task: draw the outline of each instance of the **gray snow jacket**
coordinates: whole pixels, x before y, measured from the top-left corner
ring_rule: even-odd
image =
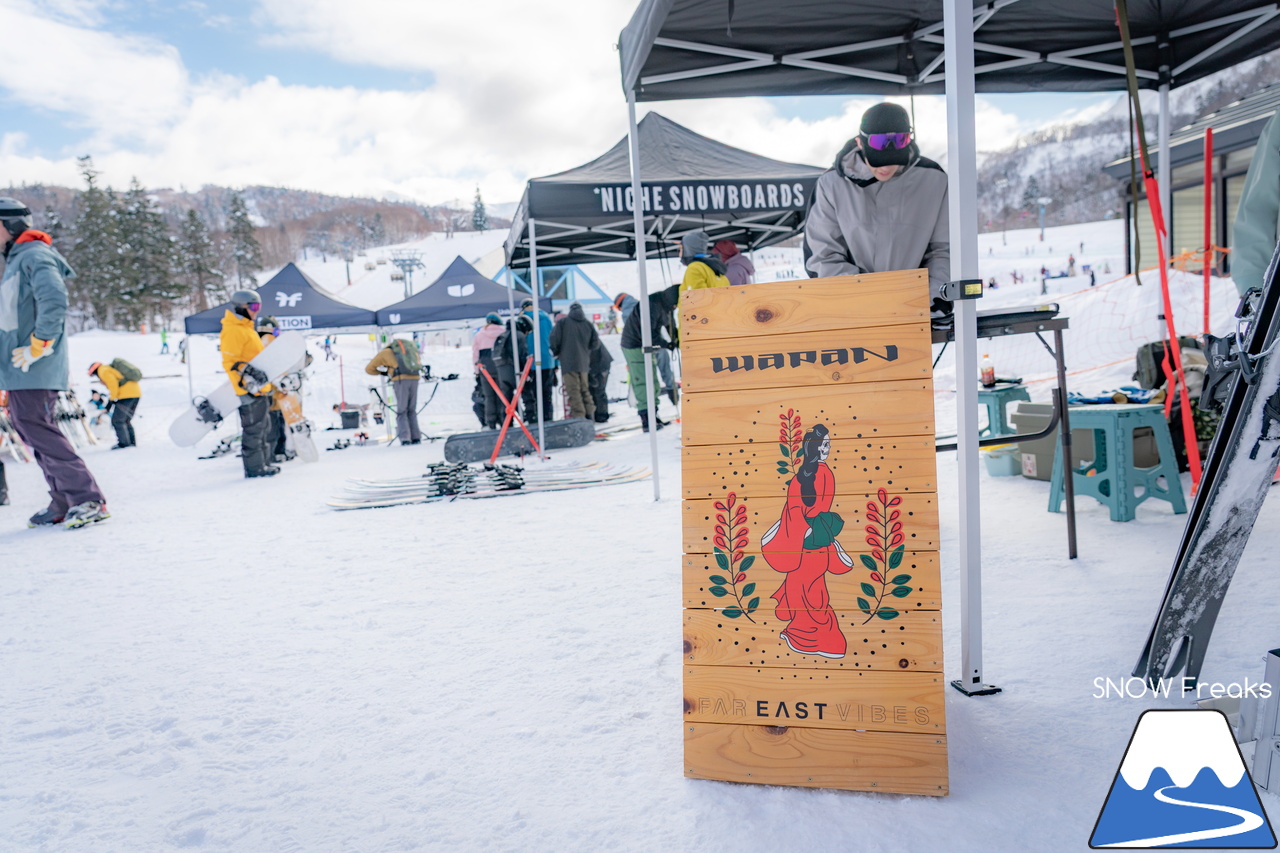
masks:
[[[562,373],[585,373],[589,371],[591,359],[591,349],[599,340],[598,332],[593,324],[586,317],[583,308],[576,303],[570,306],[568,315],[556,321],[550,336],[550,348],[559,360]]]
[[[18,240],[34,235],[40,237],[15,243],[8,256],[0,286],[0,390],[67,390],[69,377],[68,347],[65,338],[65,323],[68,301],[65,279],[75,275],[65,259],[49,244],[42,241],[48,237],[40,232],[26,231]],[[14,349],[29,345],[32,334],[40,340],[53,340],[53,352],[35,361],[25,373],[11,364],[11,354]]]
[[[946,174],[936,162],[920,156],[914,145],[910,162],[888,181],[878,181],[851,139],[838,155],[832,168],[819,177],[805,225],[804,242],[805,266],[811,277],[821,277],[928,268],[931,294],[950,277],[949,242],[949,218]]]
[[[1280,114],[1270,119],[1261,134],[1246,176],[1235,221],[1230,260],[1233,280],[1241,294],[1251,287],[1262,287],[1267,269],[1280,237]]]

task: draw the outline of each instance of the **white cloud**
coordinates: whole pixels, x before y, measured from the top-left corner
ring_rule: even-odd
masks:
[[[528,177],[569,169],[603,152],[626,133],[626,116],[614,43],[634,6],[634,0],[540,4],[494,0],[449,4],[416,0],[381,0],[358,5],[342,0],[263,0],[255,20],[270,44],[323,53],[345,63],[432,74],[434,85],[412,92],[284,84],[272,77],[252,81],[221,73],[194,80],[171,45],[33,17],[10,5],[0,6],[0,26],[14,33],[21,59],[48,70],[37,76],[13,71],[22,61],[0,67],[0,87],[24,105],[61,112],[88,136],[59,160],[31,150],[29,139],[4,137],[0,165],[13,180],[77,183],[74,154],[91,153],[106,182],[122,187],[135,174],[146,186],[274,184],[341,194],[409,196],[427,202],[470,197],[477,183],[493,203],[517,199]],[[861,114],[876,98],[849,98],[840,114],[812,121],[784,117],[764,98],[668,102],[653,108],[705,135],[776,159],[825,165],[856,128]],[[946,151],[945,104],[941,97],[920,97],[914,105],[924,153],[938,158]],[[980,150],[1005,147],[1017,129],[1017,119],[980,100],[978,121]],[[49,43],[71,46],[59,63],[47,62]],[[102,8],[91,0],[60,0],[67,7]]]

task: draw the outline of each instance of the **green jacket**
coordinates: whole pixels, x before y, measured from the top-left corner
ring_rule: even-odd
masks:
[[[1248,170],[1235,221],[1230,258],[1232,277],[1241,295],[1251,287],[1263,287],[1265,274],[1280,237],[1280,114],[1276,114],[1264,127]]]
[[[32,229],[20,235],[9,253],[0,287],[0,390],[67,390],[69,375],[68,347],[65,338],[65,323],[68,301],[65,279],[75,275],[70,266],[52,246],[47,235]],[[12,366],[11,354],[14,349],[29,345],[32,334],[40,340],[53,340],[53,352],[31,364],[27,373]]]

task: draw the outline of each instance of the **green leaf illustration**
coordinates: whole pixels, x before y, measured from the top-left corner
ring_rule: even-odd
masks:
[[[903,560],[905,545],[900,545],[890,553],[888,566],[890,570],[897,569]]]
[[[746,556],[739,564],[739,571],[746,571],[753,565],[755,558],[754,554],[750,556]]]
[[[778,474],[785,474],[789,473],[787,468],[780,464],[778,468]]]
[[[859,607],[862,612],[869,613],[871,609],[869,602],[865,598],[858,597],[857,602]]]
[[[718,586],[711,586],[708,591],[712,593],[715,597],[723,597],[727,595],[727,591],[724,587]]]
[[[743,615],[743,611],[736,607],[728,607],[722,611],[724,616],[728,618],[737,618]]]
[[[870,570],[875,570],[879,567],[876,562],[870,555],[862,554],[860,558],[864,566]]]
[[[904,598],[910,594],[913,590],[913,588],[908,586],[898,586],[891,591],[891,594],[895,597]]]
[[[870,597],[876,597],[876,590],[871,584],[864,582],[860,583],[861,591],[866,595]]]
[[[760,597],[753,597],[748,604],[748,611],[753,612],[759,607]]]
[[[723,585],[728,584],[729,580],[725,577],[720,575],[709,575],[709,581],[714,584]]]
[[[791,451],[788,445],[784,443],[780,443],[779,446],[784,456],[789,459],[791,456]]]
[[[906,584],[911,580],[911,575],[905,574],[901,574],[892,578],[891,583],[895,585]]]
[[[886,621],[894,619],[899,615],[898,611],[891,608],[883,608],[875,614],[881,619]]]
[[[755,591],[756,587],[756,583],[752,582],[753,583],[747,583],[743,588],[741,594],[743,596],[749,596]]]
[[[715,557],[717,564],[722,571],[730,571],[730,566],[728,558],[725,554],[717,549],[716,552]]]

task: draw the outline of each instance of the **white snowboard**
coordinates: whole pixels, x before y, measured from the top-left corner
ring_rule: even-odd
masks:
[[[240,400],[229,380],[204,398],[197,398],[192,406],[172,423],[169,430],[170,438],[179,446],[185,447],[194,445],[224,419],[235,417]],[[251,361],[249,365],[262,370],[273,383],[292,370],[305,358],[305,340],[299,333],[290,331],[283,333]]]

